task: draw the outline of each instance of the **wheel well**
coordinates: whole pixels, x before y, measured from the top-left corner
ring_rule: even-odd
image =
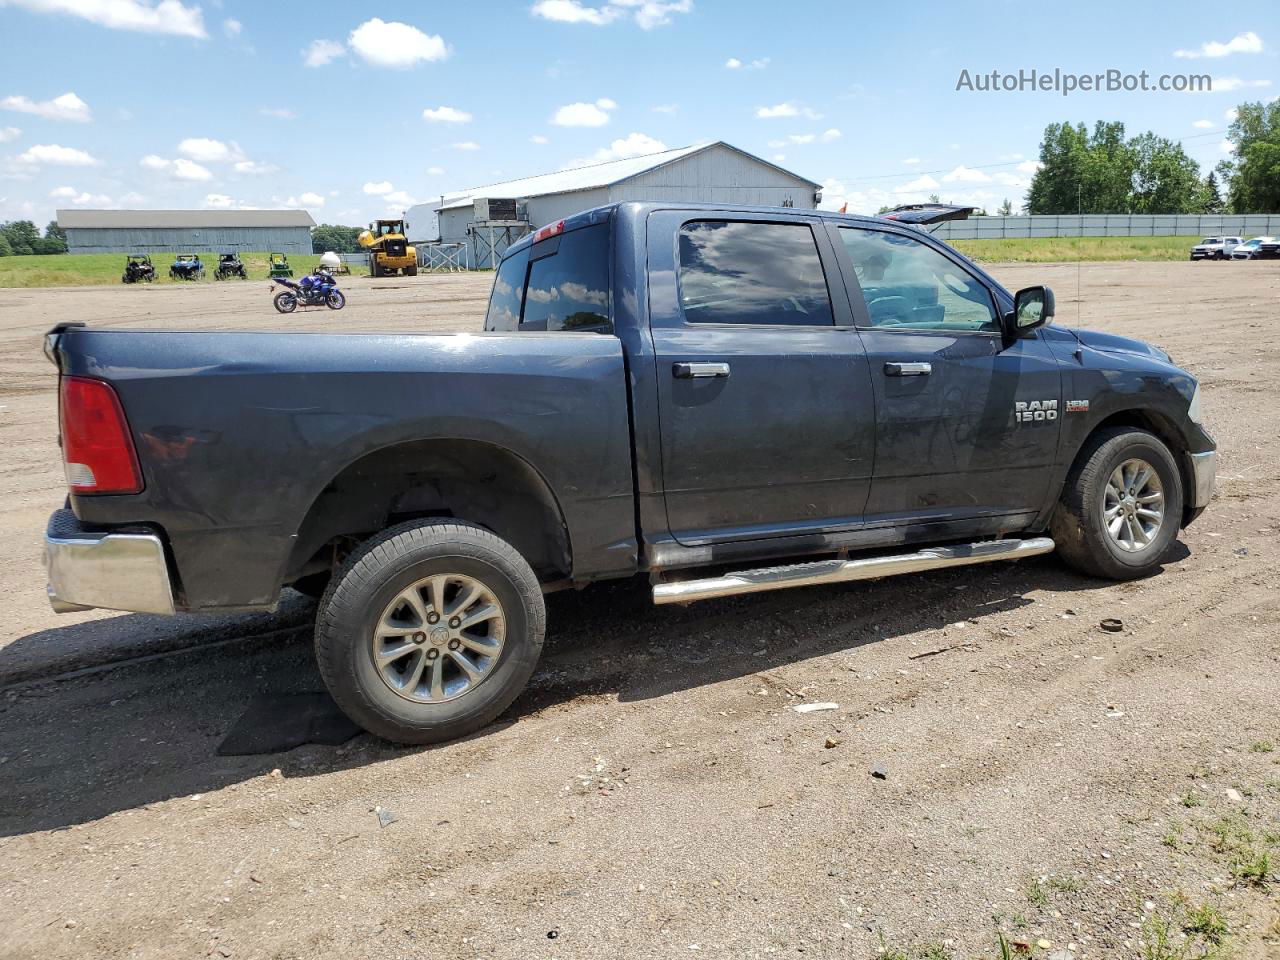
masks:
[[[1187,444],[1181,433],[1172,420],[1155,411],[1140,409],[1132,409],[1112,414],[1097,424],[1089,435],[1091,437],[1101,430],[1114,427],[1130,427],[1145,430],[1157,436],[1169,449],[1173,455],[1184,491],[1192,490],[1194,482],[1186,456]]]
[[[283,582],[331,569],[354,544],[393,524],[421,517],[449,517],[479,524],[510,543],[528,562],[543,582],[566,578],[571,574],[571,551],[568,532],[555,496],[539,473],[522,458],[494,444],[464,440],[424,440],[398,444],[375,451],[346,467],[318,494],[298,532]]]

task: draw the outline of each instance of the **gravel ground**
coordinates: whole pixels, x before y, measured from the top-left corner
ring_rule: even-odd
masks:
[[[1115,585],[1073,575],[1053,558],[655,609],[638,582],[549,597],[549,646],[531,687],[489,731],[436,749],[398,749],[363,735],[340,747],[309,746],[271,757],[218,757],[214,749],[256,693],[321,689],[309,648],[310,604],[293,594],[277,616],[170,618],[89,613],[54,617],[43,600],[38,533],[63,494],[54,436],[54,374],[39,354],[39,335],[57,319],[143,327],[405,330],[474,329],[482,314],[489,278],[463,275],[386,281],[350,280],[347,310],[276,318],[261,283],[215,288],[0,290],[0,532],[13,547],[0,563],[0,819],[0,957],[452,958],[715,957],[998,957],[997,932],[1037,957],[1197,957],[1214,948],[1213,920],[1223,918],[1230,955],[1256,959],[1280,954],[1280,592],[1280,417],[1279,271],[1274,264],[1118,263],[995,267],[1010,288],[1045,281],[1057,288],[1060,319],[1156,341],[1203,380],[1206,410],[1221,446],[1219,495],[1158,577]],[[800,713],[793,706],[830,701],[839,709]],[[1123,633],[1101,632],[1103,617],[1121,617]]]

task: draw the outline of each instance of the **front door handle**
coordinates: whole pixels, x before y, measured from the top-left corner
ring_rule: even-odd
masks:
[[[885,362],[884,367],[885,376],[903,377],[912,376],[928,376],[931,372],[931,364],[927,362]]]
[[[730,367],[728,363],[720,362],[675,362],[673,366],[673,377],[680,379],[713,378],[728,378],[730,374]]]

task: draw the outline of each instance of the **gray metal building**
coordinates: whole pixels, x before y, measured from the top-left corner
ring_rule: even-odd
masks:
[[[421,243],[467,244],[467,265],[477,269],[492,266],[489,236],[492,224],[508,222],[486,220],[483,212],[492,200],[516,200],[516,225],[499,227],[503,234],[492,243],[499,253],[519,235],[583,210],[609,203],[644,200],[730,203],[813,209],[820,200],[819,184],[719,140],[628,159],[606,162],[447,194],[439,201],[414,207],[406,212],[411,240]]]
[[[316,223],[305,210],[87,210],[73,209],[56,211],[57,223],[66,231],[69,253],[141,253],[262,252],[311,253],[311,229]]]

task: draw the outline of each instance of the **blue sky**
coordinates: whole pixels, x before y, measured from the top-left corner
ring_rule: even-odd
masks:
[[[50,220],[56,207],[306,207],[318,221],[358,224],[456,189],[707,140],[725,140],[824,184],[825,204],[862,212],[927,196],[994,207],[1006,196],[1019,206],[1047,122],[1110,120],[1179,140],[1206,171],[1220,159],[1229,110],[1239,102],[1277,97],[1280,7],[1271,2],[1193,3],[843,3],[694,0],[535,0],[455,3],[275,4],[206,0],[0,0],[0,219]],[[1211,75],[1214,92],[957,92],[960,73],[1048,71]]]

